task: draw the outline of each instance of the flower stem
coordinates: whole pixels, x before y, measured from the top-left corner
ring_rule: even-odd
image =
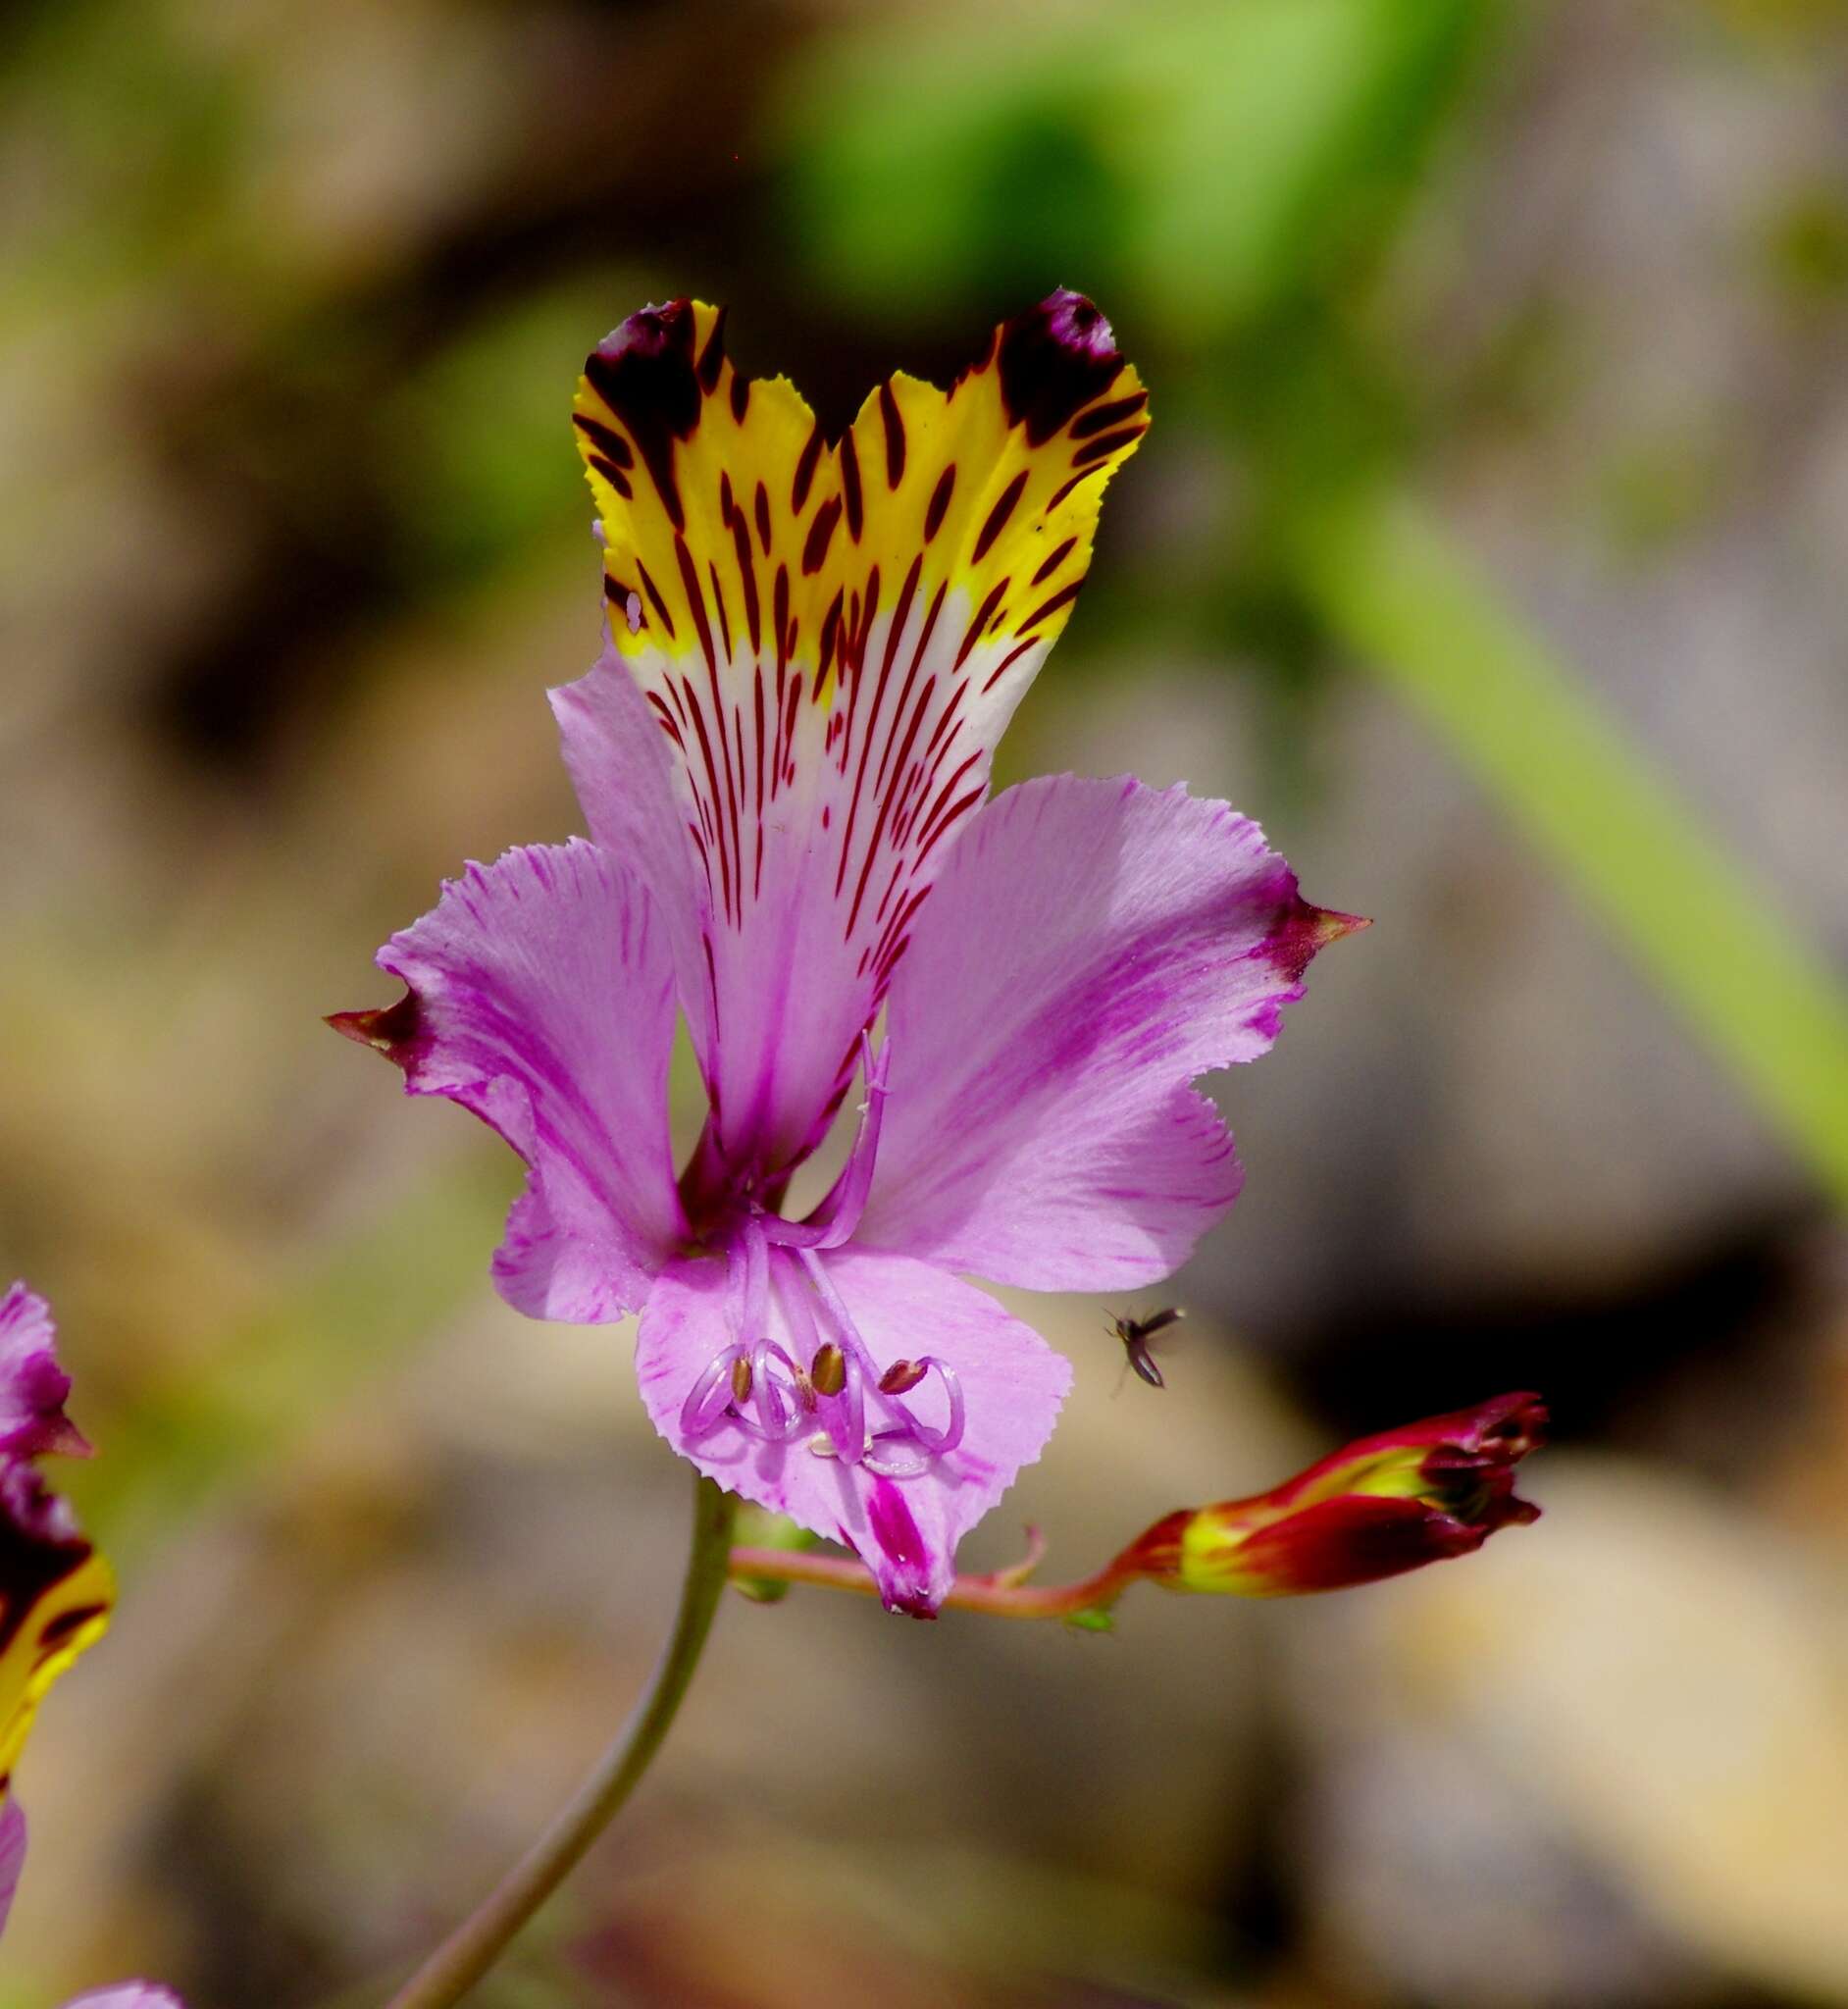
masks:
[[[989,1575],[958,1575],[944,1601],[945,1606],[1014,1619],[1068,1619],[1104,1610],[1141,1571],[1125,1568],[1119,1560],[1079,1582],[1058,1586],[1037,1586],[1020,1581],[1020,1571],[1003,1570]],[[863,1595],[878,1595],[877,1581],[856,1560],[798,1551],[742,1547],[731,1550],[729,1568],[733,1579],[798,1583]]]
[[[648,1685],[617,1736],[549,1828],[470,1917],[424,1963],[391,1999],[386,2009],[448,2009],[485,1976],[514,1937],[574,1868],[634,1791],[660,1746],[689,1688],[725,1584],[737,1502],[710,1480],[696,1474],[692,1545],[675,1624]]]

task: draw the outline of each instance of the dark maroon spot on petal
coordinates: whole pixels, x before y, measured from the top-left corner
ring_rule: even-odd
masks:
[[[849,432],[842,439],[840,452],[847,522],[850,538],[857,543],[863,527],[863,506],[860,474],[853,435]]]
[[[724,359],[724,330],[729,308],[721,304],[717,312],[713,326],[696,366],[696,377],[702,391],[708,395],[716,388]]]
[[[716,562],[709,560],[708,565],[714,603],[719,617],[724,653],[729,660],[733,651],[728,612],[718,572]]]
[[[1076,598],[1084,582],[1080,580],[1073,582],[1044,601],[1021,625],[1021,633],[1027,633],[1052,614]]]
[[[688,603],[709,671],[715,669],[716,661],[712,636],[703,596],[694,564],[684,538],[677,537],[675,547],[676,558]]]
[[[632,486],[626,474],[607,458],[599,454],[594,454],[589,457],[589,464],[605,479],[618,495],[626,500],[633,497]]]
[[[819,652],[816,675],[818,684],[827,676],[839,639],[845,596],[843,590],[838,591],[825,615],[820,633]]]
[[[742,513],[736,513],[730,518],[737,563],[744,598],[751,650],[754,655],[760,650],[761,643],[759,598],[749,533]]]
[[[1092,301],[1063,288],[1002,326],[1000,334],[999,366],[1002,402],[1011,423],[1025,425],[1029,445],[1043,444],[1108,389],[1124,366],[1107,323]]]
[[[677,639],[677,632],[670,611],[644,565],[638,556],[637,565],[642,589],[660,620],[670,640]]]
[[[928,851],[934,839],[934,828],[944,816],[950,798],[970,770],[982,757],[982,749],[978,747],[966,757],[944,784],[918,830],[918,860]],[[983,792],[979,787],[975,793],[979,795]]]
[[[982,529],[971,555],[971,562],[979,563],[987,553],[1011,516],[1027,484],[1030,470],[1022,469],[1007,486],[996,502]]]
[[[1073,455],[1071,464],[1075,468],[1101,461],[1141,437],[1147,430],[1147,425],[1134,425],[1093,440]]]
[[[684,529],[684,514],[674,468],[674,441],[689,438],[697,426],[703,399],[693,362],[694,317],[691,301],[683,299],[634,314],[586,360],[585,378],[631,435],[675,529]]]
[[[628,442],[618,432],[592,417],[581,413],[574,415],[574,425],[605,457],[620,468],[627,469],[634,465],[634,456]]]
[[[1059,543],[1033,574],[1029,585],[1036,586],[1042,585],[1058,567],[1077,542],[1076,538],[1068,538]]]
[[[657,712],[662,729],[684,749],[685,740],[667,705],[656,692],[648,692],[645,696]]]
[[[804,544],[801,567],[804,577],[818,573],[826,559],[829,544],[843,510],[842,498],[831,497],[820,505]]]
[[[952,667],[960,669],[996,610],[1010,582],[1007,578],[1003,578],[992,589],[969,625]]]
[[[983,695],[992,690],[1001,677],[1024,652],[1038,644],[1040,638],[1029,636],[1012,648],[986,680],[982,688]]]
[[[744,421],[748,405],[751,386],[749,380],[735,371],[732,381],[730,394],[731,409],[736,423],[742,425]]]
[[[42,1602],[89,1559],[92,1545],[72,1531],[56,1500],[33,1469],[17,1468],[9,1477],[4,1539],[0,1541],[0,1652],[20,1638]]]
[[[404,997],[389,1006],[377,1009],[341,1012],[329,1015],[324,1022],[341,1035],[381,1053],[402,1068],[410,1065],[421,1034],[422,1004],[415,992],[407,988]]]
[[[817,420],[798,459],[794,478],[792,492],[792,512],[798,516],[805,505],[819,461],[823,443],[820,424]]]
[[[1096,407],[1080,416],[1070,428],[1073,440],[1085,439],[1115,425],[1139,412],[1148,404],[1148,392],[1142,391]]]
[[[1103,471],[1101,465],[1093,465],[1072,476],[1051,498],[1047,506],[1047,515],[1051,515],[1075,489],[1080,484]]]
[[[769,500],[765,485],[759,480],[756,489],[754,502],[754,516],[761,547],[766,558],[770,555],[772,540]]]
[[[924,539],[927,543],[933,540],[940,529],[951,496],[956,477],[956,468],[953,462],[946,467],[934,489],[927,509],[924,526]]]
[[[885,432],[888,486],[895,490],[899,487],[905,466],[906,442],[903,421],[891,383],[881,384],[879,390],[880,409]]]
[[[39,1664],[93,1621],[104,1616],[110,1608],[105,1604],[92,1602],[56,1615],[47,1622],[38,1635]]]

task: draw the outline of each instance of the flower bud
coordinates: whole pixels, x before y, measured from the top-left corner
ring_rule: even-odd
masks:
[[[1331,1590],[1370,1582],[1477,1549],[1501,1526],[1534,1521],[1540,1510],[1514,1496],[1514,1467],[1543,1441],[1548,1413],[1536,1395],[1519,1393],[1354,1442],[1266,1494],[1169,1515],[1118,1558],[1124,1575],[1143,1574],[1173,1589],[1264,1597]]]

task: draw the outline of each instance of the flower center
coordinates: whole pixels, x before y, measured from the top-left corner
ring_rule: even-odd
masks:
[[[847,1242],[858,1224],[871,1185],[885,1097],[888,1048],[876,1059],[864,1035],[862,1045],[867,1097],[854,1146],[836,1185],[805,1221],[795,1222],[767,1213],[754,1202],[736,1223],[730,1237],[732,1340],[709,1359],[687,1393],[680,1418],[684,1438],[694,1443],[731,1424],[773,1444],[806,1435],[809,1449],[885,1477],[909,1478],[927,1470],[933,1459],[955,1450],[965,1431],[965,1405],[959,1379],[950,1363],[930,1354],[879,1365],[828,1274],[822,1256]],[[928,1422],[910,1401],[934,1378],[941,1386],[946,1411],[942,1423]],[[791,1346],[770,1337],[773,1293]]]

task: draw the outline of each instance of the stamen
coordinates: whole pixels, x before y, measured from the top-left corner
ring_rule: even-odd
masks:
[[[917,1477],[929,1469],[930,1456],[914,1456],[908,1459],[888,1457],[879,1451],[879,1444],[889,1441],[913,1443],[917,1441],[909,1430],[899,1427],[878,1431],[861,1461],[867,1470],[879,1476],[898,1478]]]
[[[935,1356],[924,1356],[913,1362],[898,1362],[881,1374],[819,1256],[812,1248],[802,1248],[796,1253],[823,1305],[838,1329],[847,1358],[849,1392],[856,1388],[861,1374],[874,1385],[888,1413],[896,1419],[894,1426],[874,1433],[873,1446],[885,1437],[908,1436],[932,1457],[951,1452],[960,1444],[966,1427],[966,1406],[958,1375],[949,1363]],[[934,1370],[942,1381],[948,1404],[948,1418],[941,1431],[923,1423],[898,1396],[920,1384],[924,1375]],[[902,1389],[887,1388],[887,1379],[905,1369]],[[886,1475],[912,1476],[915,1472],[892,1469]],[[868,1454],[868,1469],[874,1468]]]
[[[745,1428],[771,1442],[785,1441],[802,1427],[802,1407],[800,1397],[800,1371],[786,1351],[776,1342],[766,1339],[755,1349],[756,1412],[755,1418],[738,1410],[734,1417]],[[782,1376],[772,1371],[773,1365],[783,1370]]]
[[[949,1406],[948,1419],[942,1431],[932,1429],[914,1417],[910,1417],[911,1426],[918,1439],[931,1454],[940,1455],[955,1449],[963,1437],[966,1420],[965,1402],[958,1375],[950,1364],[937,1357],[925,1356],[915,1364],[922,1370],[935,1371],[943,1383]]]
[[[696,1379],[683,1406],[680,1420],[682,1435],[690,1441],[696,1441],[709,1434],[728,1414],[734,1388],[729,1385],[736,1364],[747,1362],[744,1349],[733,1344],[715,1355]]]
[[[822,1414],[839,1456],[851,1465],[863,1459],[866,1445],[865,1392],[868,1382],[876,1379],[877,1367],[817,1256],[808,1247],[793,1251],[840,1335],[837,1350],[843,1357],[843,1388]],[[796,1303],[810,1337],[820,1338],[800,1276],[792,1275],[786,1302]],[[817,1346],[815,1358],[823,1351]]]
[[[966,1403],[959,1377],[950,1362],[932,1355],[895,1361],[881,1371],[813,1244],[774,1249],[763,1221],[746,1220],[735,1251],[734,1339],[704,1366],[682,1406],[681,1425],[684,1438],[695,1442],[728,1420],[767,1443],[784,1443],[805,1430],[811,1454],[838,1458],[881,1478],[907,1479],[928,1472],[934,1460],[956,1450],[966,1433]],[[941,1427],[925,1422],[904,1400],[934,1373],[943,1385],[947,1417]],[[782,1305],[795,1355],[768,1334],[772,1291]],[[810,1295],[825,1309],[837,1337],[823,1341]],[[884,1420],[869,1429],[868,1394],[885,1413]],[[810,1419],[819,1415],[823,1429],[813,1432]]]

